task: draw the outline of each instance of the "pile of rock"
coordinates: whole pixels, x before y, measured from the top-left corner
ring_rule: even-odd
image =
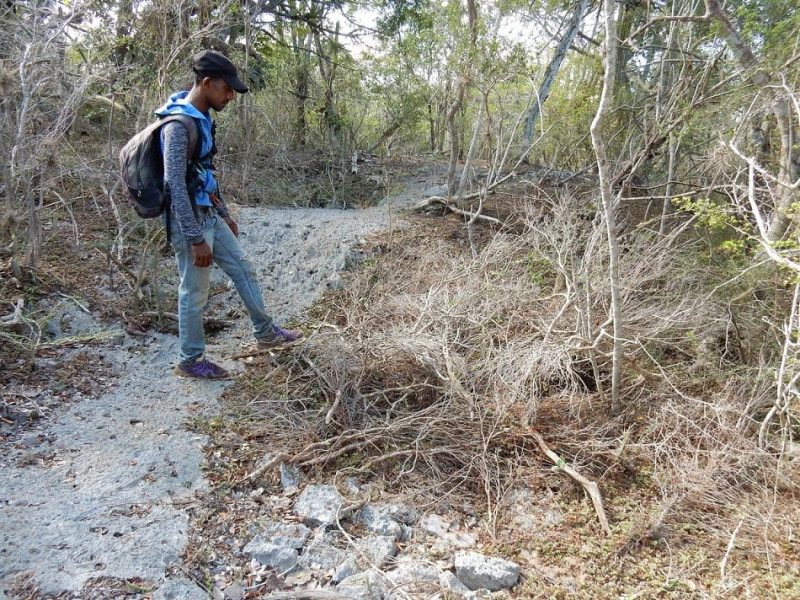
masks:
[[[308,485],[297,498],[291,510],[293,520],[260,522],[242,551],[250,560],[251,573],[261,573],[264,580],[278,582],[283,590],[318,590],[316,598],[339,598],[373,600],[394,600],[425,597],[460,598],[485,598],[493,591],[509,588],[517,584],[520,569],[518,564],[476,552],[477,536],[473,533],[456,530],[447,519],[437,514],[419,515],[415,509],[401,505],[349,504],[333,485]],[[217,587],[215,595],[219,600],[235,600],[243,590],[240,584],[231,583],[228,587]]]

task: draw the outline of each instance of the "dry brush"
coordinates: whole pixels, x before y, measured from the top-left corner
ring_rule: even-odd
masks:
[[[326,314],[308,343],[287,362],[276,361],[267,373],[251,379],[247,400],[262,439],[287,451],[251,470],[251,480],[283,461],[305,469],[384,478],[390,484],[435,502],[458,493],[482,498],[490,527],[500,519],[507,492],[550,460],[574,478],[576,473],[609,489],[622,490],[634,476],[646,480],[654,503],[639,513],[630,533],[633,538],[689,520],[720,530],[746,491],[774,489],[777,461],[758,447],[757,421],[770,406],[769,381],[745,376],[747,366],[728,364],[724,352],[731,329],[727,310],[709,291],[712,274],[694,264],[692,240],[686,231],[665,237],[643,228],[620,229],[620,264],[624,334],[623,412],[610,417],[608,393],[612,361],[605,233],[601,220],[576,193],[542,191],[519,206],[520,221],[485,236],[481,251],[474,257],[457,230],[444,234],[415,230],[399,234],[388,251],[352,274],[348,285],[325,303]],[[794,488],[794,478],[788,473],[779,476],[781,489]],[[266,447],[255,445],[252,457],[260,457]],[[744,375],[731,379],[734,365]]]

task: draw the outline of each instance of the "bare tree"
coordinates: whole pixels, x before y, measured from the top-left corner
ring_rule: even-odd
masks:
[[[618,46],[616,29],[617,25],[614,0],[605,0],[603,4],[605,32],[604,60],[605,76],[599,105],[590,129],[593,147],[597,158],[601,197],[609,247],[609,275],[611,286],[611,317],[613,324],[613,355],[611,401],[611,414],[617,413],[620,408],[620,392],[621,366],[623,355],[623,325],[621,309],[619,282],[619,254],[616,227],[616,208],[617,202],[612,190],[610,168],[607,151],[604,127],[612,107],[616,68],[616,61]]]
[[[571,14],[565,24],[566,30],[559,41],[550,62],[546,68],[541,83],[538,88],[534,102],[528,114],[523,134],[523,139],[526,150],[531,147],[542,106],[547,99],[554,81],[568,50],[579,30],[590,5],[589,0],[578,0]]]
[[[775,200],[775,206],[766,233],[766,242],[773,243],[782,239],[788,231],[791,224],[790,207],[797,198],[797,191],[800,186],[800,151],[796,147],[795,125],[797,116],[792,114],[790,100],[787,90],[775,84],[774,78],[756,58],[753,52],[725,14],[717,0],[705,0],[707,14],[718,22],[729,47],[747,74],[748,79],[766,95],[772,106],[772,111],[779,129],[781,146],[777,178],[779,185]]]
[[[93,79],[88,65],[72,63],[66,58],[65,50],[70,26],[82,16],[84,10],[81,5],[71,5],[68,12],[48,5],[19,4],[16,11],[4,13],[1,39],[6,57],[4,61],[5,76],[0,78],[0,155],[2,159],[5,203],[3,221],[0,237],[11,249],[13,269],[18,272],[21,266],[36,268],[39,259],[41,240],[39,212],[47,194],[48,180],[48,164],[56,158],[57,144],[72,123]]]
[[[460,151],[459,132],[456,123],[456,116],[462,108],[467,90],[472,74],[468,67],[467,71],[458,76],[455,92],[446,114],[446,120],[450,138],[450,157],[447,174],[448,193],[451,197],[457,193],[457,187],[455,173]],[[475,0],[466,0],[466,6],[469,23],[469,38],[470,42],[468,52],[475,57],[477,38],[478,15]]]

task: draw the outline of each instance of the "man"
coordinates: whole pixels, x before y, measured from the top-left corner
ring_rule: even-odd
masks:
[[[165,105],[155,111],[159,117],[180,112],[193,118],[198,128],[199,160],[189,155],[189,139],[186,127],[181,121],[170,121],[160,130],[164,161],[165,187],[170,196],[170,215],[166,220],[179,271],[178,309],[180,348],[180,363],[175,367],[178,376],[208,379],[225,379],[229,376],[226,370],[204,357],[205,343],[203,324],[203,311],[208,299],[210,280],[209,266],[215,262],[231,279],[248,312],[258,347],[267,349],[295,342],[302,338],[302,332],[278,327],[265,309],[255,270],[238,241],[238,226],[231,217],[220,195],[212,170],[212,158],[215,153],[210,109],[221,112],[235,96],[235,92],[246,93],[249,89],[238,77],[236,67],[221,53],[205,49],[193,57],[192,68],[195,75],[193,89],[173,94]]]

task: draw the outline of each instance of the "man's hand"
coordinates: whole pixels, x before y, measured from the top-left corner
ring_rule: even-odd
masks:
[[[230,217],[229,216],[224,218],[225,223],[228,225],[235,237],[239,238],[238,237],[239,232],[237,223]]]
[[[209,267],[212,262],[212,252],[208,243],[204,241],[202,244],[196,245],[192,245],[191,248],[194,257],[193,264],[194,266],[203,267]]]

